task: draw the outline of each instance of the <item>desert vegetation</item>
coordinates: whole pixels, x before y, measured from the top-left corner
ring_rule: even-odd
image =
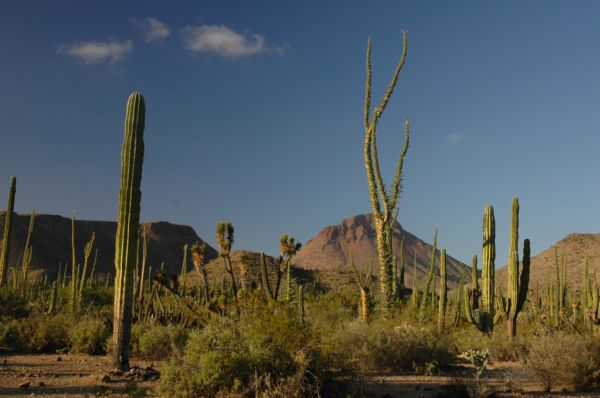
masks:
[[[415,260],[404,252],[404,241],[398,254],[392,250],[393,229],[399,212],[403,168],[409,145],[409,121],[405,120],[405,139],[390,188],[384,184],[379,166],[376,129],[390,99],[407,56],[407,38],[405,33],[401,57],[383,98],[371,112],[371,40],[367,48],[367,76],[364,110],[364,158],[375,231],[377,257],[367,264],[352,263],[354,272],[347,283],[326,281],[319,272],[295,268],[294,259],[303,246],[293,237],[284,232],[279,239],[279,257],[273,258],[263,253],[245,253],[236,257],[234,224],[227,220],[216,225],[217,258],[208,263],[206,243],[190,241],[182,247],[182,267],[176,273],[159,264],[148,264],[148,231],[140,225],[141,182],[144,145],[145,102],[141,93],[132,93],[127,102],[115,244],[115,271],[101,274],[96,269],[95,235],[78,236],[73,215],[71,259],[51,276],[30,270],[32,248],[29,237],[36,232],[33,212],[24,251],[18,258],[10,258],[11,228],[16,192],[16,178],[10,180],[8,205],[2,216],[4,223],[0,261],[0,348],[4,354],[111,355],[103,384],[128,374],[147,374],[132,365],[139,360],[152,360],[160,371],[160,380],[149,392],[129,386],[125,393],[131,396],[150,394],[172,397],[371,397],[372,377],[396,375],[454,375],[444,388],[430,390],[431,396],[469,396],[514,395],[525,388],[540,391],[594,388],[600,376],[599,287],[587,260],[579,283],[567,282],[565,262],[557,251],[553,273],[543,285],[531,283],[531,240],[519,241],[519,200],[513,198],[505,285],[496,278],[496,238],[496,221],[492,204],[484,207],[480,272],[476,255],[470,270],[464,265],[460,283],[449,289],[446,249],[438,250],[436,229],[427,273],[418,279]],[[501,391],[488,384],[490,366],[508,362],[538,381],[522,387],[516,382]],[[83,252],[78,252],[75,241],[88,238]],[[412,286],[406,284],[412,261]]]

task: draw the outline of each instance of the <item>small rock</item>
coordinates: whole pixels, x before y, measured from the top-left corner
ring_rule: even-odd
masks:
[[[38,381],[38,386],[43,387],[45,386],[45,383],[41,381],[39,383]]]
[[[58,356],[56,359],[57,363],[58,362],[62,361],[62,357]]]
[[[20,388],[24,389],[30,387],[30,382],[28,381],[24,383],[22,383],[22,384],[17,387]]]
[[[100,380],[101,382],[106,383],[110,383],[112,381],[109,375],[104,375]]]
[[[34,374],[32,373],[27,373],[26,376],[29,377],[34,377]]]

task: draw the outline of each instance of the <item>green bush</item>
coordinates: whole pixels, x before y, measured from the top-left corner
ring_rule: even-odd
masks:
[[[600,367],[600,338],[591,336],[587,337],[559,332],[539,337],[531,342],[529,353],[526,360],[526,366],[548,390],[558,386],[575,389],[580,389],[589,385],[598,379]]]
[[[43,315],[37,315],[32,317],[17,319],[10,319],[2,323],[0,327],[0,346],[9,351],[28,353],[51,353],[68,346],[68,330],[71,326],[72,322],[68,316],[61,315],[48,318]]]
[[[456,355],[452,340],[448,337],[440,337],[431,330],[426,328],[417,328],[406,325],[399,325],[391,321],[376,321],[368,325],[361,324],[357,321],[352,321],[338,327],[338,332],[331,336],[329,341],[324,341],[326,353],[342,363],[352,364],[362,371],[378,371],[413,372],[423,374],[430,374],[450,366]]]
[[[71,352],[81,353],[93,355],[102,355],[106,353],[106,343],[112,332],[107,323],[97,318],[87,318],[79,319],[68,330],[69,346]]]
[[[262,308],[258,308],[251,312],[243,312],[239,321],[224,319],[216,320],[201,331],[192,332],[181,357],[176,357],[167,362],[163,375],[163,392],[166,396],[177,397],[209,397],[230,395],[271,397],[282,396],[299,396],[306,397],[319,396],[327,382],[331,380],[328,371],[330,364],[324,362],[318,347],[316,337],[311,328],[300,323],[295,312],[290,310],[281,302]]]
[[[26,317],[30,314],[30,310],[27,306],[27,300],[15,294],[11,291],[3,287],[0,291],[0,319],[4,317],[15,318],[21,318]]]
[[[149,359],[163,359],[170,355],[175,350],[183,348],[187,341],[189,332],[182,327],[174,325],[146,324],[134,324],[132,328],[132,353],[137,356]]]

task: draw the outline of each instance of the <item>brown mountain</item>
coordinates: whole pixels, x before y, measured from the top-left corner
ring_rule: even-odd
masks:
[[[340,224],[327,227],[305,245],[293,260],[295,265],[307,269],[330,270],[337,270],[341,272],[348,272],[351,268],[350,255],[354,258],[357,267],[363,267],[369,261],[376,261],[376,252],[375,243],[376,235],[371,214],[364,214],[345,219]],[[405,286],[412,287],[412,280],[413,257],[416,253],[417,263],[417,279],[420,286],[431,262],[432,246],[402,228],[397,221],[393,228],[393,248],[395,255],[399,254],[401,241],[404,240],[404,260],[406,265]],[[470,281],[470,268],[451,257],[447,255],[447,270],[448,286],[453,287],[460,281],[460,277],[463,273],[466,281]]]
[[[31,266],[32,271],[39,270],[45,271],[51,279],[54,279],[60,263],[71,265],[71,219],[56,215],[39,214],[35,217],[31,243],[33,250]],[[196,234],[192,227],[185,225],[177,225],[162,221],[146,223],[149,233],[149,238],[147,264],[156,269],[164,262],[167,269],[177,271],[181,269],[184,244],[192,244],[197,241],[203,242]],[[114,273],[114,265],[116,222],[104,221],[76,220],[75,224],[76,250],[78,263],[82,263],[84,246],[95,231],[96,237],[90,261],[91,265],[96,248],[98,255],[96,269],[98,273]],[[14,213],[12,223],[11,242],[9,266],[14,266],[20,262],[24,248],[30,217],[29,215],[19,215]],[[207,259],[216,258],[217,253],[212,247],[208,246]],[[0,231],[4,229],[4,211],[0,216]]]
[[[600,272],[600,234],[589,234],[571,233],[547,249],[531,258],[530,285],[530,289],[535,289],[536,283],[545,286],[549,282],[556,283],[556,265],[555,257],[557,252],[559,263],[562,264],[562,257],[564,254],[566,261],[566,272],[567,282],[572,286],[579,289],[583,280],[585,259],[588,255],[590,267],[589,265],[590,278],[593,278],[594,272]],[[499,286],[503,287],[506,286],[506,266],[497,270],[497,278]]]

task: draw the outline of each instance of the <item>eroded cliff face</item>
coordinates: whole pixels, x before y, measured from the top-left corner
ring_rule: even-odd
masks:
[[[60,263],[71,265],[71,219],[57,215],[38,214],[35,218],[35,223],[31,241],[33,252],[31,267],[32,271],[43,270],[51,280],[55,278]],[[178,225],[161,221],[142,224],[148,229],[149,238],[147,264],[157,270],[162,262],[169,271],[179,272],[181,268],[184,244],[192,244],[197,241],[203,242],[197,235],[192,227],[185,225]],[[116,221],[76,220],[75,224],[77,256],[78,262],[82,264],[84,247],[94,231],[96,236],[90,261],[91,265],[96,248],[98,252],[96,272],[104,274],[109,273],[114,274],[114,266]],[[15,214],[13,218],[13,228],[11,236],[11,245],[9,267],[20,263],[24,248],[30,216]],[[216,258],[218,252],[208,245],[206,256],[208,260]],[[0,229],[4,222],[4,212],[0,216]]]

